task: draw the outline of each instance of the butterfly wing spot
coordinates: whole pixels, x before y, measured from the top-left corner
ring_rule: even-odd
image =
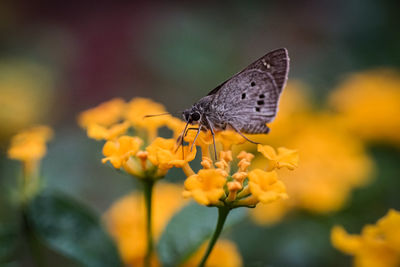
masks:
[[[260,94],[259,97],[261,99],[265,98],[265,95],[264,94]]]
[[[257,84],[253,81],[252,83],[251,81],[251,85],[252,87],[256,85]]]
[[[246,94],[244,92],[241,97],[243,99],[247,98],[246,97]]]
[[[260,112],[260,108],[258,107],[255,108],[256,112]]]
[[[263,100],[259,100],[258,102],[257,100],[257,105],[264,105],[264,101]]]
[[[262,62],[264,66],[266,66],[267,69],[270,69],[271,65],[270,67],[270,64],[265,61],[265,59],[263,59]]]

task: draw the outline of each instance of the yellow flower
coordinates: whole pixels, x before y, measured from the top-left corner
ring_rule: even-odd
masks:
[[[257,147],[258,151],[262,153],[264,157],[266,157],[269,161],[269,170],[274,170],[272,169],[286,167],[291,170],[295,169],[298,165],[299,157],[297,150],[293,150],[282,147],[278,148],[278,153],[276,153],[274,149],[270,146],[266,145],[260,145],[260,143]]]
[[[11,139],[11,143],[8,152],[8,157],[12,159],[19,160],[24,162],[35,161],[40,160],[46,153],[46,142],[52,138],[53,132],[49,127],[45,126],[38,126],[23,131],[17,134]]]
[[[261,202],[265,204],[275,201],[279,199],[284,199],[288,198],[285,186],[282,182],[278,180],[278,174],[274,171],[268,172],[258,169],[249,172],[248,174],[250,191],[255,198]]]
[[[330,104],[339,112],[339,116],[343,124],[345,125],[358,136],[366,140],[400,144],[400,137],[399,133],[400,129],[400,74],[392,70],[378,69],[354,74],[352,75],[341,84],[338,87],[332,94],[330,98]]]
[[[116,242],[124,263],[129,266],[143,266],[143,262],[146,252],[146,236],[145,205],[142,193],[135,193],[124,197],[116,202],[104,215],[107,228]],[[155,239],[158,240],[166,225],[174,213],[178,211],[185,203],[184,199],[179,197],[182,188],[176,185],[160,183],[156,185],[154,194],[152,214],[153,220],[153,231]],[[234,245],[225,241],[221,241],[216,244],[216,249],[212,254],[208,262],[207,266],[240,266],[241,260],[240,255]],[[202,256],[202,251],[194,254],[195,260],[189,259],[183,266],[193,266],[193,262],[198,265],[198,255]],[[152,266],[161,266],[155,256],[152,262]],[[223,260],[232,265],[220,265]]]
[[[126,111],[125,118],[131,122],[133,126],[137,129],[141,129],[146,130],[150,141],[154,140],[156,137],[158,128],[165,126],[170,122],[176,120],[172,120],[172,115],[165,115],[145,118],[146,115],[154,115],[161,114],[166,112],[165,108],[160,104],[146,98],[133,98],[128,104],[127,113]]]
[[[194,159],[196,155],[196,147],[193,147],[193,151],[190,151],[190,147],[186,146],[179,149],[177,149],[176,139],[166,139],[158,137],[145,149],[148,153],[148,158],[153,165],[157,166],[162,169],[169,169],[173,167],[182,168],[186,164]]]
[[[39,165],[40,161],[46,153],[47,149],[46,146],[46,142],[52,138],[53,134],[52,129],[46,126],[37,126],[18,133],[12,138],[10,146],[8,150],[8,157],[12,159],[18,160],[23,163],[23,169],[24,173],[22,186],[21,189],[21,200],[26,201],[35,195],[38,190],[40,185],[39,174]]]
[[[399,266],[400,262],[400,213],[394,210],[390,210],[387,215],[379,220],[376,225],[368,225],[363,228],[361,235],[353,235],[347,234],[343,228],[339,226],[335,226],[332,230],[331,235],[331,239],[333,246],[343,252],[354,256],[354,266],[359,267],[392,267]]]
[[[246,141],[242,136],[235,132],[230,130],[220,131],[215,133],[215,140],[218,147],[219,143],[222,147],[222,151],[227,151],[231,149],[233,145],[237,145],[246,142]],[[209,156],[209,146],[213,144],[213,140],[212,135],[210,131],[205,132],[201,131],[198,136],[196,140],[196,145],[201,147],[204,156]],[[187,136],[185,137],[185,141],[189,143],[189,144],[193,143],[193,142],[197,132],[193,130],[188,132]],[[181,132],[184,129],[182,128]]]
[[[167,121],[166,124],[167,127],[173,131],[173,137],[176,138],[181,135],[183,130],[184,130],[186,124],[187,123],[177,118],[171,116]]]
[[[103,153],[105,157],[102,160],[103,163],[110,162],[113,166],[113,167],[117,169],[121,168],[122,164],[129,159],[130,156],[134,156],[139,150],[143,140],[137,137],[123,136],[114,141],[107,141],[103,148]]]
[[[85,111],[81,113],[78,117],[78,122],[81,127],[85,129],[92,125],[99,125],[104,127],[108,127],[120,121],[121,120],[126,108],[126,104],[124,100],[120,98],[115,98],[113,99],[102,103],[96,107]]]
[[[126,132],[130,126],[130,124],[128,121],[124,121],[124,122],[110,126],[111,127],[106,127],[99,124],[90,124],[87,129],[87,131],[88,137],[92,138],[96,140],[112,140],[126,133]]]
[[[201,147],[202,155],[206,157],[210,158],[210,155],[209,146],[213,144],[213,139],[210,131],[205,132],[201,131],[198,136],[196,140],[195,145]],[[190,147],[195,138],[196,134],[197,131],[188,131],[186,137],[183,139],[190,144],[189,145]]]
[[[226,182],[226,178],[219,170],[211,169],[202,169],[198,173],[188,177],[184,183],[185,187],[184,196],[188,197],[192,196],[197,202],[203,205],[218,204],[219,200],[225,193],[224,188],[223,188]]]
[[[226,130],[228,131],[221,131],[216,133],[216,140],[222,144],[223,150],[224,151],[230,150],[232,146],[232,145],[236,145],[244,143],[246,141],[242,136],[235,132],[230,130]]]

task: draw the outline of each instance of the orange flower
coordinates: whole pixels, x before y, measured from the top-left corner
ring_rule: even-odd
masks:
[[[109,127],[108,128],[99,124],[92,124],[88,126],[87,131],[88,137],[89,137],[96,140],[112,140],[126,133],[131,124],[127,121],[124,122],[117,124],[115,124]]]
[[[270,146],[266,145],[260,145],[260,143],[257,147],[258,151],[262,153],[269,161],[269,170],[272,170],[276,168],[280,168],[285,167],[291,170],[295,169],[298,165],[299,157],[297,150],[293,150],[282,147],[278,148],[278,153],[276,153],[274,149]]]
[[[368,225],[363,228],[361,235],[353,235],[347,234],[343,228],[339,226],[335,226],[332,230],[331,235],[331,239],[333,246],[345,253],[349,254],[354,256],[354,266],[359,267],[392,267],[399,266],[400,262],[400,213],[394,210],[390,210],[387,215],[379,220],[376,225]]]
[[[148,158],[153,165],[157,166],[162,169],[169,169],[173,167],[182,168],[186,164],[194,159],[196,155],[196,147],[193,147],[193,150],[191,152],[189,146],[181,147],[177,150],[176,140],[172,139],[166,139],[158,137],[145,149],[148,153]]]
[[[46,126],[37,126],[18,133],[12,138],[10,146],[8,150],[8,157],[12,159],[18,160],[23,163],[23,169],[24,173],[22,186],[21,189],[21,200],[25,202],[33,197],[38,191],[40,187],[39,171],[40,161],[43,158],[47,151],[46,142],[52,138],[53,134],[52,129]]]
[[[46,126],[38,126],[23,131],[17,134],[11,139],[11,143],[8,152],[8,156],[9,158],[26,162],[33,161],[37,161],[41,159],[46,153],[46,142],[52,138],[53,134],[52,129]]]
[[[113,167],[117,169],[121,168],[123,162],[127,161],[129,157],[135,155],[138,151],[143,141],[137,137],[123,136],[114,141],[107,141],[103,148],[103,153],[106,157],[102,159],[102,162],[105,163],[109,161],[113,166]]]
[[[400,144],[400,136],[398,133],[400,129],[400,73],[387,69],[377,69],[351,75],[340,84],[330,97],[330,103],[339,113],[339,117],[342,123],[358,136],[365,140],[382,142]]]
[[[267,204],[276,200],[281,199],[287,199],[288,197],[285,186],[282,182],[278,180],[278,174],[274,171],[268,172],[258,169],[249,172],[248,174],[250,191],[254,197],[262,203]]]
[[[219,203],[219,199],[223,196],[225,192],[223,188],[226,182],[226,177],[219,170],[211,169],[202,169],[198,173],[188,177],[185,182],[185,186],[184,197],[192,197],[199,203],[203,205],[217,204]]]
[[[78,118],[78,122],[81,127],[85,129],[94,124],[106,127],[110,126],[116,123],[121,120],[125,110],[126,104],[124,100],[120,98],[115,98],[101,104],[94,108],[85,111],[80,114]]]
[[[127,112],[125,114],[125,118],[132,123],[133,127],[140,130],[144,130],[147,132],[148,140],[151,141],[155,139],[157,135],[158,128],[162,127],[167,125],[169,120],[173,119],[171,115],[165,115],[146,118],[145,115],[154,115],[161,114],[166,112],[164,106],[149,99],[145,98],[133,98],[128,104]]]

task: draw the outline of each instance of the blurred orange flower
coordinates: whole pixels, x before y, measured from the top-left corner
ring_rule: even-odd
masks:
[[[46,126],[36,126],[18,133],[12,137],[8,151],[8,157],[12,159],[21,161],[23,164],[23,172],[24,172],[20,196],[22,201],[26,201],[35,195],[40,188],[39,169],[41,159],[43,158],[47,151],[46,143],[53,137],[53,130]]]
[[[268,136],[258,137],[257,141],[264,143],[268,141],[276,145],[283,144],[298,149],[301,159],[301,163],[294,173],[283,170],[277,170],[279,177],[286,186],[287,192],[290,198],[281,205],[276,204],[273,208],[268,205],[262,205],[251,211],[258,223],[264,222],[268,224],[276,221],[291,209],[296,207],[319,213],[324,213],[339,210],[350,196],[352,190],[367,183],[373,170],[373,163],[366,153],[363,143],[348,131],[336,115],[319,111],[313,111],[310,105],[311,100],[307,100],[306,95],[302,95],[303,85],[298,88],[292,85],[284,94],[277,119],[271,127],[271,132]],[[259,150],[269,159],[257,157],[254,161],[254,167],[261,168],[267,164],[271,164],[271,159],[278,160],[280,152],[276,153],[273,149],[266,146],[259,146]],[[293,166],[297,165],[297,159],[291,156],[290,150],[281,151],[281,155],[288,155],[284,159],[289,159]],[[268,215],[271,214],[271,220]]]
[[[145,115],[156,115],[166,113],[166,111],[163,105],[155,102],[150,99],[144,98],[133,98],[128,104],[127,110],[125,114],[125,119],[131,122],[134,128],[138,130],[145,130],[149,141],[151,141],[155,139],[157,135],[157,131],[160,127],[167,126],[172,117],[171,115],[165,115],[146,118]]]
[[[108,101],[104,102],[100,104],[96,107],[87,110],[81,113],[78,117],[78,122],[81,127],[85,129],[94,124],[106,127],[108,127],[120,121],[126,109],[126,104],[124,100],[120,98],[115,98]]]
[[[400,265],[400,212],[394,210],[390,210],[387,215],[382,218],[374,225],[368,225],[364,227],[360,235],[349,235],[341,226],[336,226],[332,229],[331,240],[334,247],[347,254],[354,256],[354,266],[359,267],[394,267]]]
[[[346,126],[359,137],[371,141],[376,141],[400,145],[400,134],[398,134],[400,130],[400,73],[386,69],[377,69],[351,75],[330,95],[330,104],[339,112],[339,116],[342,122]]]
[[[36,126],[18,133],[11,139],[10,146],[8,150],[8,156],[9,158],[21,161],[29,168],[33,167],[32,164],[35,165],[45,155],[47,150],[46,143],[52,138],[53,134],[52,129],[46,126]]]

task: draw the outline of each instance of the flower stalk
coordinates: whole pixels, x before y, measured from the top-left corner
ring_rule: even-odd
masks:
[[[147,245],[147,250],[144,262],[144,266],[149,267],[151,264],[151,259],[153,251],[154,246],[153,244],[152,223],[152,197],[153,189],[155,181],[153,179],[149,178],[150,179],[143,179],[143,189],[145,201],[146,211],[146,223]]]
[[[221,233],[227,217],[231,209],[231,208],[224,206],[220,206],[222,207],[218,207],[218,219],[216,227],[211,239],[209,243],[206,251],[199,265],[199,267],[204,267],[206,262],[214,247],[214,246],[218,239]]]

